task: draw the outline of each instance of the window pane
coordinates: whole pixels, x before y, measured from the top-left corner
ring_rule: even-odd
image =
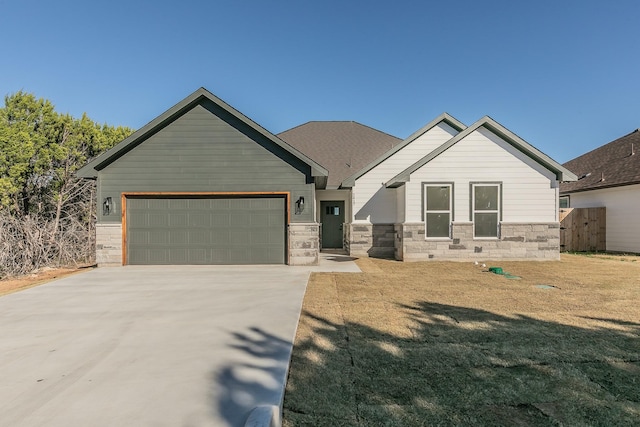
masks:
[[[433,210],[450,210],[450,186],[426,186],[427,208],[428,211]]]
[[[498,210],[498,186],[474,186],[475,196],[475,210]]]
[[[569,196],[561,196],[559,200],[559,208],[569,208]]]
[[[427,237],[449,237],[449,233],[450,213],[426,213],[426,233]]]
[[[475,213],[474,218],[474,237],[497,237],[498,217],[498,213]]]

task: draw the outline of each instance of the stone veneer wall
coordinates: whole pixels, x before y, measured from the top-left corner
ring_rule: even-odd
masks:
[[[306,265],[317,265],[319,261],[319,223],[290,223],[288,232],[289,252],[289,265],[295,266]]]
[[[96,226],[96,261],[98,266],[122,266],[122,224],[118,223],[98,223]]]
[[[352,223],[350,224],[344,224],[343,229],[346,230],[344,234],[345,238],[344,247],[348,254],[356,256],[382,258],[393,258],[395,253],[395,228],[394,224],[380,224]]]
[[[500,223],[500,238],[495,240],[487,239],[473,239],[473,223],[454,223],[452,227],[452,239],[438,240],[425,240],[425,223],[414,223],[396,224],[397,239],[395,253],[396,259],[409,261],[428,260],[478,260],[499,259],[522,260],[559,260],[560,256],[559,240],[560,236],[560,223]]]

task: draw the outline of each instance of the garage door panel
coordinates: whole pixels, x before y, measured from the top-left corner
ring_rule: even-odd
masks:
[[[250,225],[251,214],[245,211],[239,212],[235,212],[231,211],[229,219],[229,225],[233,227],[242,226],[246,226]]]
[[[210,251],[204,248],[189,248],[188,251],[188,256],[184,259],[183,263],[198,264],[200,265],[205,264],[210,264],[210,260],[209,253]]]
[[[148,226],[153,227],[165,227],[169,226],[169,213],[147,213],[147,220]]]
[[[236,229],[230,229],[229,232],[229,242],[230,246],[236,247],[241,246],[239,247],[244,247],[246,242],[251,243],[251,235],[248,230]]]
[[[210,215],[210,220],[212,228],[213,227],[227,227],[231,224],[230,223],[229,221],[230,217],[228,213],[222,214],[216,213],[214,213]]]
[[[133,230],[128,234],[128,238],[133,241],[139,242],[141,244],[148,244],[148,232],[144,230]]]
[[[211,241],[211,232],[207,229],[193,229],[188,231],[188,242],[189,246],[208,246]]]
[[[168,216],[167,221],[168,219],[168,224],[171,228],[178,227],[186,227],[190,224],[188,212],[175,212]]]
[[[188,224],[194,227],[200,227],[207,228],[211,227],[211,215],[203,213],[189,213],[189,219]]]
[[[169,241],[172,245],[187,246],[189,242],[189,232],[186,230],[169,230]]]
[[[213,246],[227,246],[230,242],[229,234],[229,230],[225,229],[212,229],[211,234],[211,241],[213,242]]]
[[[250,199],[228,199],[229,207],[231,210],[242,211],[246,211],[251,210],[252,206],[252,200]]]
[[[167,210],[169,207],[169,199],[144,199],[140,201],[140,207],[145,209]]]
[[[147,257],[142,259],[145,259],[147,264],[167,264],[169,257],[169,250],[166,248],[157,249],[155,248],[151,248],[147,251]]]
[[[188,262],[189,258],[189,250],[186,248],[182,247],[179,247],[175,248],[171,248],[170,255],[170,257],[173,263],[178,264],[184,264]]]
[[[190,208],[189,203],[189,199],[169,199],[168,201],[168,205],[169,209],[174,210],[189,210]]]
[[[252,244],[261,245],[267,245],[271,242],[271,237],[268,230],[259,230],[251,233],[251,242]]]
[[[214,264],[230,264],[228,252],[226,248],[213,248],[211,252],[211,263]]]
[[[281,264],[285,262],[286,223],[285,198],[211,198],[153,199],[131,198],[127,200],[127,243],[128,263],[133,264],[253,264],[276,263]]]
[[[153,246],[165,246],[170,243],[169,234],[169,230],[165,230],[159,229],[161,230],[154,230],[147,233],[147,241],[148,245]]]

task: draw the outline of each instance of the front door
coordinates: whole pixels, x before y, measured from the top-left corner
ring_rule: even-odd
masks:
[[[344,201],[321,201],[321,212],[322,234],[322,248],[343,248],[343,225],[345,217],[344,212]]]

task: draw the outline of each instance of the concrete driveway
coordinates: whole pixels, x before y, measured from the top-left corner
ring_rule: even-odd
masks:
[[[79,274],[0,298],[0,426],[243,426],[251,409],[259,405],[280,405],[294,336],[309,272],[326,270],[359,271],[353,262],[325,257],[320,267],[309,268],[280,266],[183,266],[102,268]]]

